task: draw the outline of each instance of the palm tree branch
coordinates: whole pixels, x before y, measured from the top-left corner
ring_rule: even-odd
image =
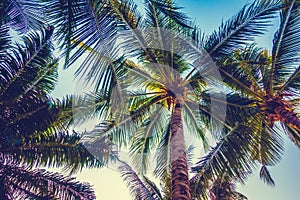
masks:
[[[36,68],[44,64],[46,64],[51,57],[52,44],[49,41],[53,31],[50,26],[49,28],[42,32],[42,38],[36,33],[30,34],[24,38],[25,42],[25,49],[23,50],[19,44],[15,49],[12,50],[12,56],[10,56],[12,63],[8,63],[8,65],[20,65],[15,67],[17,71],[5,86],[2,90],[0,96],[2,96],[18,81],[22,81],[23,73],[30,73],[32,68]],[[19,58],[18,53],[24,56],[21,61],[13,61]],[[28,85],[29,80],[21,83]],[[17,57],[13,57],[14,54]],[[34,76],[30,78],[35,78]]]
[[[143,173],[147,171],[149,163],[148,154],[152,147],[157,141],[158,135],[160,131],[160,124],[162,120],[163,111],[164,107],[160,106],[158,109],[154,110],[151,114],[150,123],[145,126],[147,127],[141,127],[133,137],[132,146],[131,144],[130,151],[131,154],[134,158],[134,164],[140,169],[139,172]],[[142,165],[141,167],[139,166]]]
[[[270,73],[270,91],[272,95],[273,93],[273,84],[275,68],[277,63],[278,55],[281,48],[281,44],[284,37],[285,32],[288,25],[288,23],[290,19],[291,13],[293,9],[295,1],[296,0],[293,0],[286,13],[285,12],[284,20],[281,26],[280,31],[278,34],[277,39],[277,41],[275,45],[274,46],[272,56],[272,63]]]
[[[259,99],[263,99],[263,96],[257,92],[256,92],[252,90],[248,87],[245,85],[240,81],[230,74],[221,68],[218,68],[222,73],[233,80],[236,83],[246,90],[248,92],[252,94],[256,97],[261,98]]]
[[[73,181],[73,178],[68,178],[61,175],[62,174],[48,172],[44,170],[29,170],[25,167],[9,164],[1,164],[4,169],[4,174],[9,177],[10,180],[16,183],[20,183],[18,185],[22,186],[26,189],[37,192],[41,187],[48,187],[49,190],[47,192],[54,195],[58,198],[68,197],[71,198],[80,198],[93,199],[95,198],[94,191],[90,189],[89,185],[76,182]]]
[[[14,124],[19,121],[35,114],[36,113],[37,113],[42,110],[49,107],[49,105],[45,103],[43,106],[39,106],[39,107],[35,109],[30,111],[31,112],[27,112],[19,116],[18,116],[13,120],[7,124],[9,126]]]
[[[119,169],[121,173],[121,175],[127,183],[127,187],[129,187],[130,191],[130,192],[134,198],[134,199],[138,200],[143,199],[155,200],[156,199],[152,196],[156,193],[153,194],[152,192],[154,191],[148,189],[146,185],[139,177],[136,173],[128,164],[124,162],[119,160],[119,161],[121,164],[119,167]]]
[[[299,84],[300,86],[300,65],[288,79],[280,88],[277,93],[279,94],[281,93],[291,86],[294,87],[292,86],[297,87]]]
[[[246,41],[253,40],[254,36],[260,35],[267,30],[263,27],[270,25],[270,19],[274,18],[273,14],[278,10],[280,6],[279,1],[256,1],[248,7],[243,7],[241,11],[232,19],[228,21],[219,28],[219,32],[215,32],[209,37],[207,46],[206,48],[209,54],[213,56],[215,54],[221,55],[225,53],[226,47],[230,49],[234,47],[239,46]]]
[[[251,154],[255,149],[252,148],[254,140],[249,133],[252,132],[246,126],[242,124],[237,124],[232,130],[227,133],[221,139],[212,149],[209,154],[204,157],[198,162],[196,166],[192,167],[192,171],[198,173],[191,179],[191,183],[194,185],[194,189],[193,193],[199,190],[200,185],[200,181],[204,181],[204,186],[210,180],[216,179],[220,177],[226,172],[231,179],[237,179],[243,183],[247,176],[252,170],[255,164],[251,158]]]
[[[205,129],[204,131],[200,129],[203,128],[204,129],[203,125],[200,125],[199,124],[201,120],[200,121],[199,116],[195,116],[195,114],[192,108],[185,102],[184,103],[184,108],[186,113],[186,117],[184,117],[189,119],[189,121],[187,120],[186,118],[186,123],[188,127],[191,130],[196,130],[195,132],[197,133],[197,137],[199,137],[203,143],[204,149],[207,149],[208,145],[207,140],[205,133]],[[191,131],[192,133],[195,131]],[[201,126],[201,128],[199,127]]]

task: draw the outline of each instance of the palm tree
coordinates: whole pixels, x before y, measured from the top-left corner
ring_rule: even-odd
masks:
[[[65,167],[69,171],[74,172],[85,166],[100,167],[105,163],[100,160],[96,160],[94,156],[89,153],[80,142],[81,135],[74,133],[70,134],[59,132],[67,129],[66,123],[72,118],[66,115],[71,108],[70,100],[60,101],[55,101],[48,96],[53,89],[57,80],[57,60],[52,56],[53,47],[50,40],[53,31],[53,27],[49,27],[39,33],[31,32],[25,35],[20,43],[13,45],[11,37],[8,32],[9,28],[8,23],[0,25],[0,69],[1,73],[0,92],[0,108],[1,112],[0,119],[1,134],[0,139],[0,195],[1,199],[18,199],[33,198],[37,199],[60,198],[95,199],[94,192],[88,184],[75,182],[73,178],[69,178],[57,173],[53,173],[34,168],[45,166]],[[103,151],[107,152],[107,148]]]
[[[250,131],[246,134],[238,135],[240,142],[235,142],[234,146],[229,144],[238,136],[234,134],[228,134],[223,137],[213,150],[211,154],[207,156],[193,168],[198,174],[194,177],[193,186],[195,190],[200,190],[203,185],[199,184],[206,177],[213,176],[206,172],[216,170],[212,165],[222,162],[221,159],[231,161],[227,163],[234,163],[229,158],[230,154],[222,155],[221,152],[225,149],[232,151],[239,151],[246,155],[255,149],[255,153],[251,153],[253,161],[258,161],[262,166],[260,170],[260,176],[263,181],[273,186],[275,183],[271,176],[267,166],[276,164],[280,160],[283,149],[283,143],[282,134],[286,134],[299,148],[299,114],[297,114],[297,106],[299,106],[299,54],[300,49],[299,42],[299,33],[298,29],[300,5],[298,1],[283,1],[283,8],[280,14],[280,22],[279,27],[274,37],[271,55],[265,50],[258,48],[253,44],[247,46],[233,51],[231,57],[216,60],[225,83],[237,92],[235,102],[239,102],[239,107],[233,105],[235,104],[228,105],[228,109],[240,113],[230,120],[250,127]],[[224,169],[228,168],[226,163]],[[232,102],[229,99],[227,103]]]
[[[192,66],[188,59],[198,57],[203,48],[210,54],[213,60],[217,61],[232,54],[234,50],[253,40],[255,36],[263,34],[281,5],[279,1],[256,1],[252,4],[243,8],[239,13],[221,26],[219,30],[206,38],[197,28],[192,26],[185,14],[181,13],[172,1],[149,0],[145,1],[146,15],[143,19],[133,1],[59,1],[52,0],[47,4],[50,9],[50,18],[57,27],[56,36],[66,56],[66,67],[70,66],[85,52],[89,53],[77,71],[76,75],[80,75],[88,81],[96,80],[96,91],[101,93],[109,106],[100,118],[105,119],[94,132],[98,135],[107,135],[121,146],[129,141],[135,163],[143,164],[139,171],[143,171],[148,164],[147,155],[155,146],[164,147],[157,150],[158,165],[156,170],[159,175],[167,169],[170,162],[172,177],[172,199],[191,199],[185,148],[183,128],[184,120],[190,131],[205,141],[203,125],[209,117],[219,120],[207,109],[213,99],[204,93],[206,86],[203,78],[206,74],[211,75],[203,65]],[[248,152],[243,158],[242,153],[251,148],[248,142],[240,151],[240,155],[228,160],[236,163],[228,166],[231,172],[230,177],[238,176],[241,180],[251,167],[247,162],[251,157]],[[245,125],[236,125],[227,118],[225,122],[219,122],[225,127],[223,136],[228,132],[228,137],[223,137],[224,142],[233,139],[244,142],[237,134],[245,130],[249,131]],[[189,44],[191,48],[186,51],[187,44],[180,42],[175,34],[168,34],[161,29],[168,29],[184,35],[195,42]],[[193,105],[199,108],[199,112],[192,109]],[[237,107],[241,106],[239,102],[234,102]],[[234,101],[236,96],[228,95]],[[247,141],[252,141],[253,137],[249,136]],[[117,36],[121,36],[121,40],[116,40]],[[218,173],[223,169],[220,165],[215,166],[220,166]]]

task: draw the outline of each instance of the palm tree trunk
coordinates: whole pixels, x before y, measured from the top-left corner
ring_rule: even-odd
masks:
[[[292,109],[284,107],[285,106],[281,106],[275,109],[276,114],[277,113],[281,116],[281,120],[290,125],[297,130],[300,131],[300,120],[297,116],[297,115]]]
[[[171,176],[172,190],[172,200],[191,200],[190,187],[188,175],[188,170],[187,159],[185,149],[184,134],[183,130],[182,113],[182,105],[179,99],[177,101],[171,118],[172,122],[171,127],[172,132],[171,143],[171,164],[172,172]]]

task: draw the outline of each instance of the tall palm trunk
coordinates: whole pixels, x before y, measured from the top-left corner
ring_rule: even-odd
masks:
[[[172,192],[172,200],[191,200],[190,187],[188,175],[188,170],[187,159],[185,149],[184,134],[183,130],[182,113],[182,104],[179,99],[179,101],[177,101],[171,118],[172,122],[171,127],[172,134],[171,141],[171,162],[172,172],[171,176]]]

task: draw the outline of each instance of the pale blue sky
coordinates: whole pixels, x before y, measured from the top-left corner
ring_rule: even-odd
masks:
[[[282,161],[275,167],[270,167],[270,170],[276,183],[276,187],[273,188],[266,185],[259,180],[257,170],[247,182],[246,186],[239,186],[239,190],[251,200],[295,200],[300,199],[298,192],[299,184],[298,180],[300,177],[300,152],[290,141],[285,138],[285,145],[286,149]],[[250,0],[178,0],[177,2],[191,18],[196,20],[196,23],[207,35],[218,27],[222,19],[226,20],[227,19],[234,14],[244,5],[253,2]],[[107,169],[101,169],[97,170],[85,170],[81,173],[77,175],[80,180],[87,181],[94,185],[98,198],[96,198],[101,200],[130,199],[127,189],[116,171]],[[73,92],[72,74],[75,69],[75,68],[65,71],[61,71],[59,84],[54,94],[55,95],[60,97]],[[257,40],[259,44],[264,47],[271,47],[272,37],[274,33],[274,28],[270,28],[270,32],[263,37]]]

